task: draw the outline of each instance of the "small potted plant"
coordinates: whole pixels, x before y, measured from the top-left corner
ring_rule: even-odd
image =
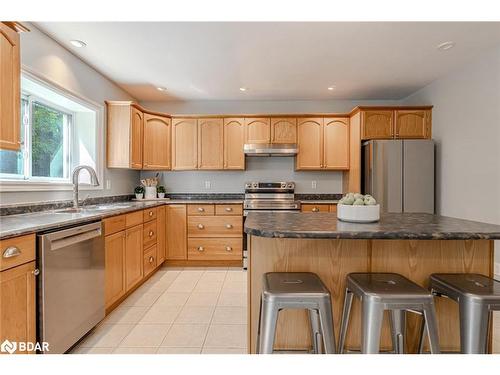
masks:
[[[164,186],[161,185],[157,187],[157,190],[158,198],[165,198],[165,195],[166,191]]]
[[[135,195],[136,199],[143,199],[144,193],[144,187],[142,186],[137,186],[134,190]]]

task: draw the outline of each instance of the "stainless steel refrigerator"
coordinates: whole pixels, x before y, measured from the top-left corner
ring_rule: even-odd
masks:
[[[435,146],[433,140],[374,140],[363,143],[362,150],[362,193],[371,195],[381,204],[381,212],[407,212],[434,213],[435,175],[434,170]]]

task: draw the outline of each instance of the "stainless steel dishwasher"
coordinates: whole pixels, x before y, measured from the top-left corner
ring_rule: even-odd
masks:
[[[104,245],[101,222],[92,223],[44,233],[38,235],[38,257],[40,273],[37,290],[38,300],[38,339],[49,344],[48,354],[65,352],[105,317],[104,272]]]

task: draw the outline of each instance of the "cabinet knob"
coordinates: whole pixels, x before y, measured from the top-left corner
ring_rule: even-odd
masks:
[[[149,258],[149,263],[153,263],[154,262],[154,258],[155,257],[151,256]]]
[[[201,246],[196,249],[200,252],[203,252],[204,251],[204,247]]]
[[[153,231],[149,231],[149,236],[150,238],[153,237],[154,233]]]
[[[230,207],[226,207],[225,210],[227,212],[231,212],[233,209]]]
[[[197,225],[198,229],[204,229],[204,225],[200,223],[200,224]]]
[[[21,251],[18,247],[14,246],[8,246],[3,253],[2,257],[5,258],[10,258],[15,257],[21,255]]]
[[[205,211],[203,207],[198,207],[198,212],[204,212]]]
[[[33,269],[32,273],[34,276],[38,276],[40,274],[40,270],[38,268],[34,270]]]
[[[312,212],[318,212],[319,210],[319,208],[317,207],[313,207],[312,210]]]
[[[233,225],[231,224],[226,224],[226,228],[228,229],[232,229],[233,227]]]
[[[150,211],[149,214],[150,217],[154,216],[153,215],[153,211]]]
[[[224,249],[229,252],[232,251],[232,247],[228,246]]]

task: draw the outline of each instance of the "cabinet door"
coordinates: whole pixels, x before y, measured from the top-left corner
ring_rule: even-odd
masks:
[[[20,41],[19,34],[4,24],[0,22],[0,149],[13,150],[20,150],[20,47],[19,49]]]
[[[143,225],[138,225],[126,230],[125,262],[125,273],[126,289],[127,291],[134,287],[137,283],[141,281],[143,277]]]
[[[165,259],[166,243],[166,206],[161,206],[157,208],[157,264],[159,265],[163,263]]]
[[[271,118],[271,143],[297,143],[297,118]]]
[[[142,169],[143,165],[142,151],[143,149],[143,118],[144,116],[142,112],[135,108],[131,106],[131,137],[130,141],[131,155],[131,159],[130,163],[132,169]]]
[[[18,342],[36,342],[35,324],[36,320],[35,295],[35,261],[0,272],[0,343],[6,340]]]
[[[126,238],[126,234],[124,230],[119,232],[105,237],[105,299],[107,308],[110,306],[126,293],[125,278],[125,260]]]
[[[167,238],[167,243],[166,260],[187,260],[187,228],[186,205],[169,205],[167,208],[167,230],[166,234]]]
[[[244,118],[224,118],[224,169],[241,170],[245,170],[245,158],[243,150],[245,140],[244,123]]]
[[[270,143],[271,131],[270,122],[270,118],[245,118],[245,143],[250,144],[266,143]]]
[[[169,118],[148,114],[144,114],[144,140],[143,145],[144,149],[143,156],[143,169],[166,170],[171,168],[170,158],[171,152],[170,153],[171,119]]]
[[[220,118],[200,118],[198,121],[198,169],[207,169],[212,170],[223,169],[223,120]]]
[[[190,170],[197,169],[197,119],[180,118],[172,119],[172,170]]]
[[[393,122],[394,114],[392,110],[369,110],[361,112],[362,134],[362,139],[388,139],[393,138],[394,134],[394,126]]]
[[[349,118],[324,118],[324,168],[332,170],[349,170]]]
[[[398,138],[423,139],[431,137],[431,110],[395,110],[395,137]]]
[[[296,158],[296,170],[314,170],[323,168],[323,118],[302,118],[298,120],[297,129],[298,148],[299,146],[298,154]]]

